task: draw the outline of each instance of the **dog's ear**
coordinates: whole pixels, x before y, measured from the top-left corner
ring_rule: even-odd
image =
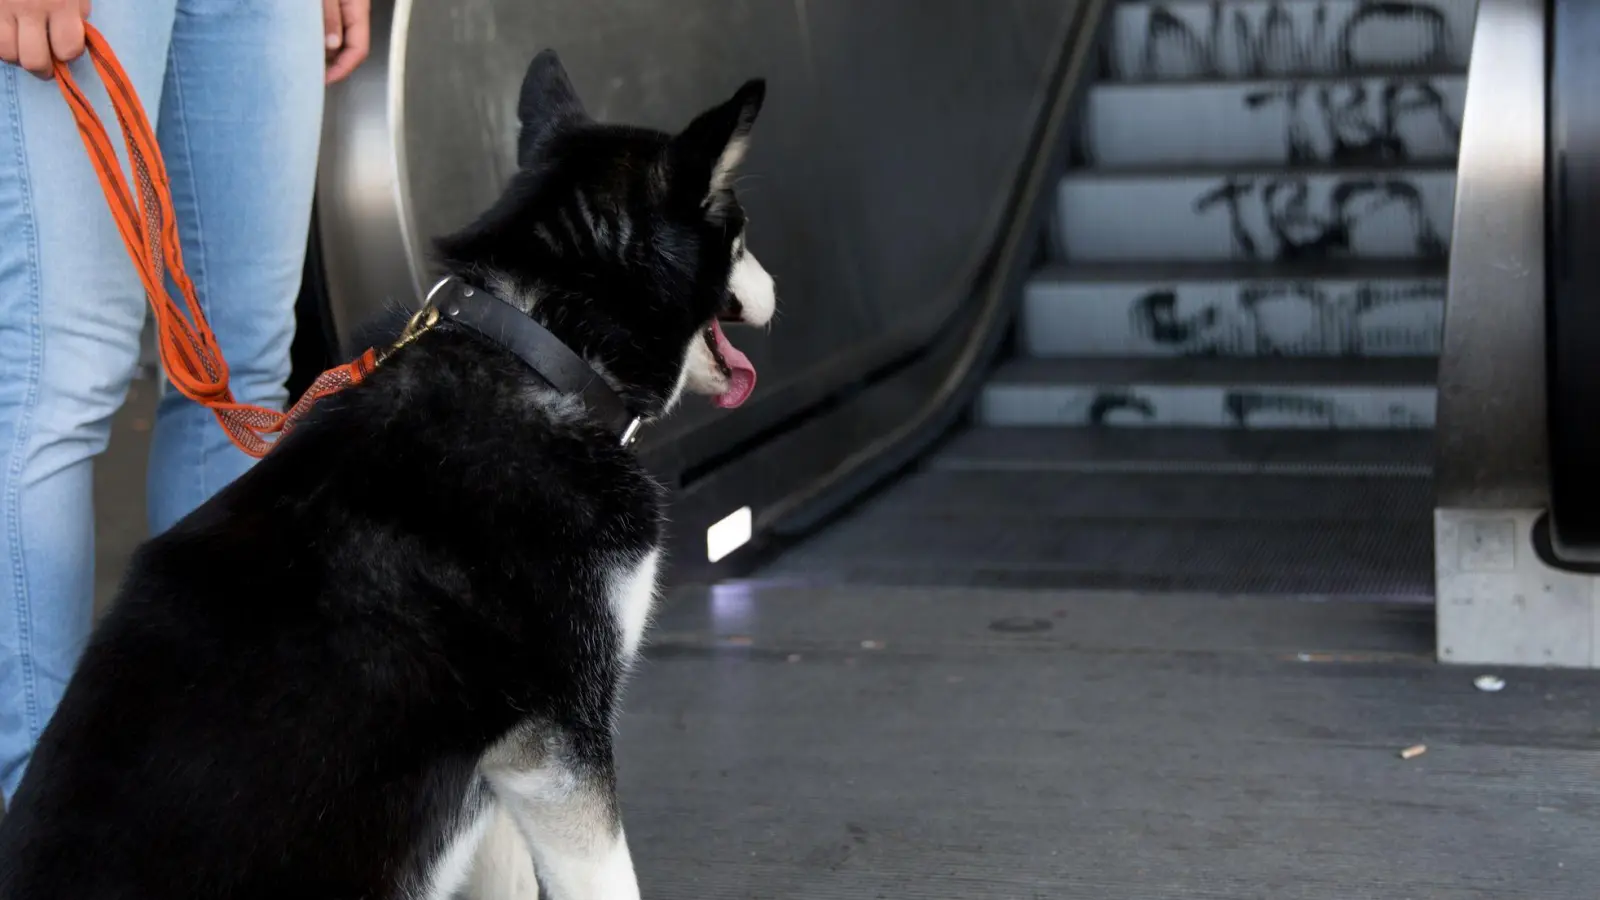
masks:
[[[518,107],[520,127],[517,151],[518,165],[523,168],[530,168],[537,160],[540,149],[549,139],[564,128],[587,120],[587,115],[555,51],[548,48],[538,54],[529,65],[521,89]]]
[[[707,209],[707,215],[715,217],[729,198],[728,191],[748,148],[749,135],[765,97],[765,80],[755,79],[745,83],[729,100],[701,114],[670,142],[668,153],[668,162],[674,193]]]

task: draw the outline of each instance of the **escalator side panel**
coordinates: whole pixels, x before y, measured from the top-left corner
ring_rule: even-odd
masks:
[[[1545,4],[1542,0],[1484,0],[1479,5],[1461,135],[1437,410],[1439,507],[1461,509],[1543,508],[1548,495],[1544,336]]]

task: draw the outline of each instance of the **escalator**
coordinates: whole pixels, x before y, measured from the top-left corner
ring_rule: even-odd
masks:
[[[1526,111],[1506,97],[1484,114],[1514,41],[1542,49],[1548,24],[1543,0],[1074,0],[805,0],[628,3],[626,15],[585,3],[376,3],[380,64],[332,96],[307,313],[306,358],[331,357],[374,297],[412,296],[430,275],[417,237],[453,226],[491,196],[510,166],[505,96],[527,56],[552,44],[603,115],[664,126],[754,71],[773,85],[752,154],[751,242],[780,281],[780,317],[771,334],[741,341],[763,372],[758,396],[732,416],[695,409],[645,435],[641,457],[675,492],[670,583],[619,725],[623,816],[646,896],[712,898],[1591,897],[1600,825],[1592,672],[1518,669],[1497,694],[1437,661],[1469,645],[1444,643],[1445,555],[1452,503],[1482,518],[1507,497],[1460,487],[1492,480],[1496,457],[1461,436],[1510,441],[1470,396],[1508,396],[1540,367],[1493,362],[1494,331],[1512,337],[1518,310],[1459,316],[1465,293],[1535,270],[1506,263],[1509,234],[1504,170],[1457,185],[1467,126]],[[1582,556],[1584,503],[1554,504],[1553,552]],[[1543,389],[1516,412],[1543,415]],[[1490,540],[1459,544],[1488,559]],[[490,86],[467,103],[462,85]]]
[[[1110,11],[1098,78],[1088,89],[1067,151],[1070,165],[1052,194],[1049,251],[1022,289],[1014,355],[991,373],[972,410],[972,423],[885,495],[762,569],[761,576],[930,584],[1368,596],[1430,600],[1433,594],[1431,465],[1435,367],[1442,329],[1454,172],[1474,11],[1472,4],[1258,3],[1119,3]]]
[[[1356,0],[1126,2],[1027,0],[998,11],[958,0],[937,7],[901,0],[862,12],[831,4],[745,4],[736,23],[749,34],[741,48],[665,81],[679,47],[717,40],[715,21],[643,7],[626,27],[552,3],[540,6],[377,4],[381,60],[331,99],[315,250],[301,343],[303,374],[352,349],[337,342],[386,298],[415,296],[431,277],[422,237],[454,227],[490,201],[512,164],[500,97],[461,102],[459,84],[499,85],[541,46],[559,45],[581,89],[607,91],[607,116],[673,127],[681,112],[756,70],[771,76],[774,96],[753,156],[752,241],[779,278],[782,318],[774,334],[749,337],[763,389],[734,416],[692,409],[644,435],[644,458],[673,487],[676,580],[706,581],[741,575],[1078,587],[1338,593],[1426,599],[1431,595],[1431,430],[1454,180],[1473,2],[1374,3]],[[922,467],[902,489],[915,494],[835,520],[910,465]],[[744,516],[750,541],[731,554],[706,552],[709,529]],[[617,54],[633,27],[671,34],[653,55]],[[1069,503],[1014,505],[1032,486]]]

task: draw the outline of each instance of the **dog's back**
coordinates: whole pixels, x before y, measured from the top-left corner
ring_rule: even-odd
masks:
[[[629,462],[550,442],[536,423],[497,424],[492,373],[442,381],[420,376],[439,348],[424,346],[310,424],[197,514],[142,549],[49,728],[0,835],[0,897],[387,897],[425,878],[433,853],[397,859],[393,847],[440,848],[477,812],[476,767],[483,750],[519,723],[517,701],[569,705],[590,681],[603,688],[617,676],[604,588],[583,576],[606,544],[645,547],[654,542],[654,489]],[[441,418],[384,408],[398,378],[415,382],[404,396],[426,408],[445,401],[484,406]],[[445,463],[422,484],[410,476],[421,458]],[[583,494],[584,483],[607,485],[600,503]],[[509,478],[499,460],[519,458]],[[573,709],[576,718],[608,712]]]

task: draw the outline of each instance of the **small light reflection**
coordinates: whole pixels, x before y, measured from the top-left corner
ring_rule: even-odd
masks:
[[[719,635],[734,634],[743,634],[753,620],[754,603],[751,586],[743,581],[714,585],[711,590],[711,615],[714,632]]]
[[[708,561],[714,563],[720,561],[749,542],[753,533],[753,514],[751,508],[747,506],[737,510],[708,528],[706,535]]]

